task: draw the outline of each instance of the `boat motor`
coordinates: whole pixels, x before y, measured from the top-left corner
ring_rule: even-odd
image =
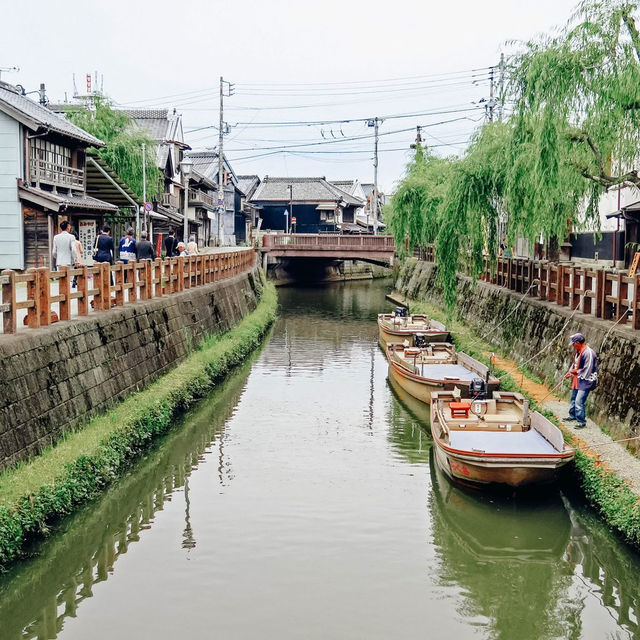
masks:
[[[417,347],[421,348],[425,348],[428,346],[429,342],[427,336],[424,334],[417,333],[414,337],[414,346]]]
[[[408,317],[408,308],[399,306],[395,308],[394,316],[402,318]]]
[[[487,385],[485,381],[478,377],[474,377],[470,382],[469,387],[469,394],[472,399],[486,399],[487,393]]]

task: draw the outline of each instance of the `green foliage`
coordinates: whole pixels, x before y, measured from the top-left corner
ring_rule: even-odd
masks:
[[[124,112],[113,109],[109,101],[104,99],[96,99],[95,104],[95,111],[80,109],[70,112],[68,116],[72,122],[106,143],[105,147],[99,149],[97,153],[142,200],[143,193],[143,176],[142,145],[146,143],[146,198],[153,201],[157,195],[161,174],[156,165],[155,144],[144,132],[134,127],[132,119]]]
[[[519,236],[534,242],[542,235],[546,241],[563,240],[571,229],[598,229],[598,199],[606,189],[622,184],[640,187],[637,164],[640,145],[640,39],[635,20],[640,0],[587,0],[579,4],[567,26],[554,35],[520,45],[520,51],[508,61],[506,98],[513,104],[513,114],[504,122],[483,124],[463,158],[457,161],[415,157],[393,198],[389,224],[401,253],[405,236],[413,243],[429,243],[435,238],[439,277],[449,308],[456,304],[456,272],[461,268],[475,276],[481,271],[483,254],[494,259],[498,243],[499,220],[507,224],[509,245]]]
[[[439,212],[454,163],[453,159],[442,159],[418,147],[413,161],[408,165],[406,175],[398,187],[384,213],[391,232],[394,236],[399,252],[404,250],[406,237],[410,249],[417,245],[425,245],[433,242],[436,235]]]
[[[53,463],[41,465],[41,458],[55,457],[56,447],[33,461],[39,472],[37,480],[29,474],[29,464],[3,474],[1,481],[2,487],[0,507],[0,571],[23,555],[30,541],[47,534],[54,523],[97,495],[124,472],[129,464],[149,447],[155,439],[169,430],[178,416],[207,394],[232,368],[242,363],[251,351],[257,347],[276,316],[277,300],[274,286],[265,285],[259,307],[226,335],[210,337],[202,347],[172,371],[147,389],[125,401],[126,409],[124,413],[118,408],[97,419],[105,431],[99,441],[89,445],[82,439],[83,430],[71,436],[64,445],[73,447],[73,440],[77,435],[81,444],[73,450],[75,454],[62,464],[63,459]],[[32,489],[25,489],[24,477]]]

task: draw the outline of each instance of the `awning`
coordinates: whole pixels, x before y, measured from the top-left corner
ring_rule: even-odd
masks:
[[[163,220],[169,220],[169,217],[155,211],[151,211],[150,213],[149,211],[149,216],[154,219]]]
[[[132,208],[136,209],[143,204],[141,200],[128,186],[107,163],[98,156],[90,154],[87,156],[86,171],[86,187],[87,193],[91,196],[102,200],[121,208]]]
[[[25,185],[21,185],[18,190],[18,194],[21,199],[43,207],[56,212],[62,212],[69,209],[90,210],[98,212],[114,212],[118,210],[117,206],[86,195],[69,195],[63,196]]]
[[[338,204],[336,203],[321,203],[316,206],[316,210],[330,210],[332,211],[338,208]]]

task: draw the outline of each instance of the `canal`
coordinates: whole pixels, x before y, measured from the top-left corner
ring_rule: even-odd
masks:
[[[38,556],[17,566],[0,580],[0,640],[28,638],[72,640],[210,638],[230,639],[517,638],[638,638],[640,559],[607,531],[568,486],[542,490],[538,498],[509,498],[459,490],[437,472],[420,410],[398,396],[388,384],[386,360],[377,345],[376,313],[384,308],[388,282],[377,281],[280,290],[281,315],[264,346],[106,494],[67,522],[37,550]]]

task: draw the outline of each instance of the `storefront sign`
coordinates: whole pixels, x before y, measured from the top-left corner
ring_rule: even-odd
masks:
[[[82,245],[83,249],[82,263],[88,265],[93,264],[93,252],[97,234],[97,224],[96,220],[88,219],[82,219],[78,221],[78,228],[79,240]]]
[[[634,277],[637,271],[640,261],[640,252],[636,252],[633,259],[629,272],[629,277]]]

